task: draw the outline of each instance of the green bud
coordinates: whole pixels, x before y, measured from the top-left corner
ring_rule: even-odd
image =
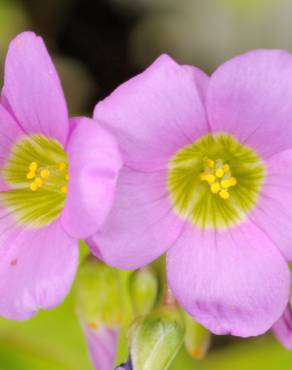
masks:
[[[181,314],[175,305],[170,307],[163,307],[155,311],[149,315],[139,319],[133,324],[129,330],[129,340],[130,352],[133,368],[136,370],[166,370],[170,365],[176,354],[182,345],[184,336],[184,328]]]
[[[131,276],[129,282],[129,290],[134,312],[136,316],[143,316],[149,313],[153,308],[157,299],[159,286],[158,279],[156,275],[150,267],[145,267],[134,272]]]
[[[198,323],[190,316],[184,311],[183,316],[184,314],[185,326],[186,330],[185,337],[184,342],[185,340],[185,346],[189,354],[194,358],[199,359],[203,358],[206,354],[209,348],[211,340],[211,333],[204,327]]]
[[[121,283],[120,274],[118,270],[108,266],[92,256],[89,256],[81,266],[79,272],[77,279],[77,301],[78,311],[83,321],[85,321],[89,327],[93,328],[93,329],[104,325],[112,327],[116,326],[120,326],[122,320],[123,306],[123,300],[121,296]]]

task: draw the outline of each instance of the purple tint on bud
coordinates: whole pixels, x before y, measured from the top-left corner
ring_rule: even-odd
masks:
[[[108,328],[109,327],[94,328],[84,324],[84,331],[91,359],[95,369],[98,370],[112,370],[115,360],[116,352],[118,337],[118,329]]]
[[[133,370],[131,359],[129,359],[126,363],[122,364],[115,368],[115,370]]]
[[[292,349],[292,310],[290,305],[289,304],[280,319],[273,325],[272,329],[273,333],[278,340],[282,345],[288,349]]]

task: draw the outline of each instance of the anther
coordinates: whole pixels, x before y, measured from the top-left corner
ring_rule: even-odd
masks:
[[[229,188],[231,185],[230,177],[229,179],[225,179],[221,181],[220,185],[224,188]]]
[[[32,172],[35,172],[36,171],[38,166],[36,162],[31,162],[29,166],[29,170]]]
[[[217,182],[216,182],[212,184],[211,187],[211,192],[215,194],[217,194],[219,192],[220,188],[220,184]]]
[[[36,181],[33,182],[30,184],[30,188],[32,191],[36,191],[38,189],[38,185],[34,182]]]
[[[229,188],[236,185],[237,181],[235,177],[231,176],[230,164],[226,163],[223,163],[222,159],[218,159],[215,161],[206,157],[204,160],[205,166],[205,170],[200,173],[200,177],[201,181],[205,181],[209,184],[211,192],[214,194],[218,194],[222,199],[227,199],[231,196],[228,191]]]
[[[29,179],[33,179],[35,176],[35,171],[31,171],[27,173],[26,178]]]
[[[209,183],[213,183],[215,180],[215,176],[211,174],[207,174],[206,179],[207,182]]]
[[[230,195],[227,190],[222,190],[219,192],[219,196],[223,199],[228,199]]]
[[[40,175],[43,179],[47,179],[50,175],[50,171],[46,169],[42,169],[44,170],[41,170]]]
[[[215,173],[216,177],[220,178],[223,177],[224,173],[223,168],[219,167],[221,168],[216,169]]]
[[[34,182],[37,186],[37,187],[41,187],[43,184],[43,180],[39,177],[37,177]]]
[[[237,183],[237,181],[235,177],[231,177],[229,180],[230,184],[230,186],[235,186]]]

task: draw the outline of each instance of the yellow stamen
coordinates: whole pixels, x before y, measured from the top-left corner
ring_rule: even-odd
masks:
[[[231,185],[230,177],[229,179],[225,179],[220,182],[222,183],[220,183],[223,188],[228,188],[233,185]]]
[[[228,191],[224,190],[222,190],[219,192],[219,196],[223,199],[228,199],[230,195],[229,195]]]
[[[38,189],[38,185],[34,182],[36,181],[33,182],[30,184],[30,188],[32,191],[36,191]]]
[[[207,174],[206,179],[206,180],[208,183],[212,183],[215,182],[215,176],[211,174]]]
[[[43,183],[43,180],[39,177],[37,177],[34,182],[37,186],[38,187],[42,187]]]
[[[29,179],[33,179],[35,176],[35,171],[29,171],[26,176],[28,180]]]
[[[222,159],[218,159],[215,161],[206,157],[204,159],[205,166],[204,170],[200,173],[200,177],[201,181],[205,181],[210,185],[210,190],[213,194],[217,194],[223,199],[227,199],[231,196],[228,191],[229,188],[236,185],[237,181],[235,177],[232,176],[230,166],[228,163],[224,163]]]
[[[224,173],[223,168],[219,167],[221,168],[216,169],[215,173],[216,177],[220,178],[223,177]]]
[[[64,170],[66,166],[64,162],[60,162],[58,165],[58,169],[62,171]]]
[[[40,175],[43,179],[47,179],[50,175],[50,171],[46,169],[42,169],[44,170],[41,170]]]
[[[230,184],[230,186],[235,186],[237,183],[237,181],[235,177],[231,177],[229,180]]]
[[[65,178],[68,182],[69,178],[69,174],[66,174]]]
[[[211,189],[212,193],[217,194],[219,192],[220,188],[220,186],[218,182],[216,182],[211,185]]]
[[[61,187],[60,190],[62,193],[67,193],[67,186],[65,185]]]
[[[29,166],[29,170],[32,172],[35,172],[36,171],[38,166],[36,162],[31,162]]]

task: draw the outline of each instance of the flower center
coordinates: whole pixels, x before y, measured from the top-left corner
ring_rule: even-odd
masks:
[[[180,149],[170,160],[167,181],[167,185],[171,202],[178,215],[203,229],[224,229],[239,223],[244,220],[255,205],[265,176],[265,167],[259,156],[250,148],[243,145],[230,135],[224,134],[208,135],[202,137],[192,144]]]
[[[27,173],[26,178],[31,180],[30,187],[31,191],[36,191],[41,188],[46,189],[52,192],[56,192],[67,193],[67,184],[69,179],[67,162],[60,162],[53,165],[39,166],[37,162],[34,161],[29,164]]]
[[[214,194],[218,194],[222,199],[229,199],[230,195],[228,189],[233,186],[237,185],[237,180],[232,174],[230,170],[230,165],[227,163],[223,163],[222,159],[218,159],[215,161],[212,159],[207,158],[203,161],[205,165],[203,170],[200,175],[200,180],[205,181],[209,184],[211,192]]]
[[[48,138],[42,135],[33,135],[23,137],[13,146],[9,157],[1,173],[2,177],[9,186],[9,190],[0,193],[0,200],[15,218],[18,224],[35,227],[41,227],[49,224],[59,216],[65,204],[69,176],[68,171],[68,161],[67,156],[61,144],[56,140]]]

